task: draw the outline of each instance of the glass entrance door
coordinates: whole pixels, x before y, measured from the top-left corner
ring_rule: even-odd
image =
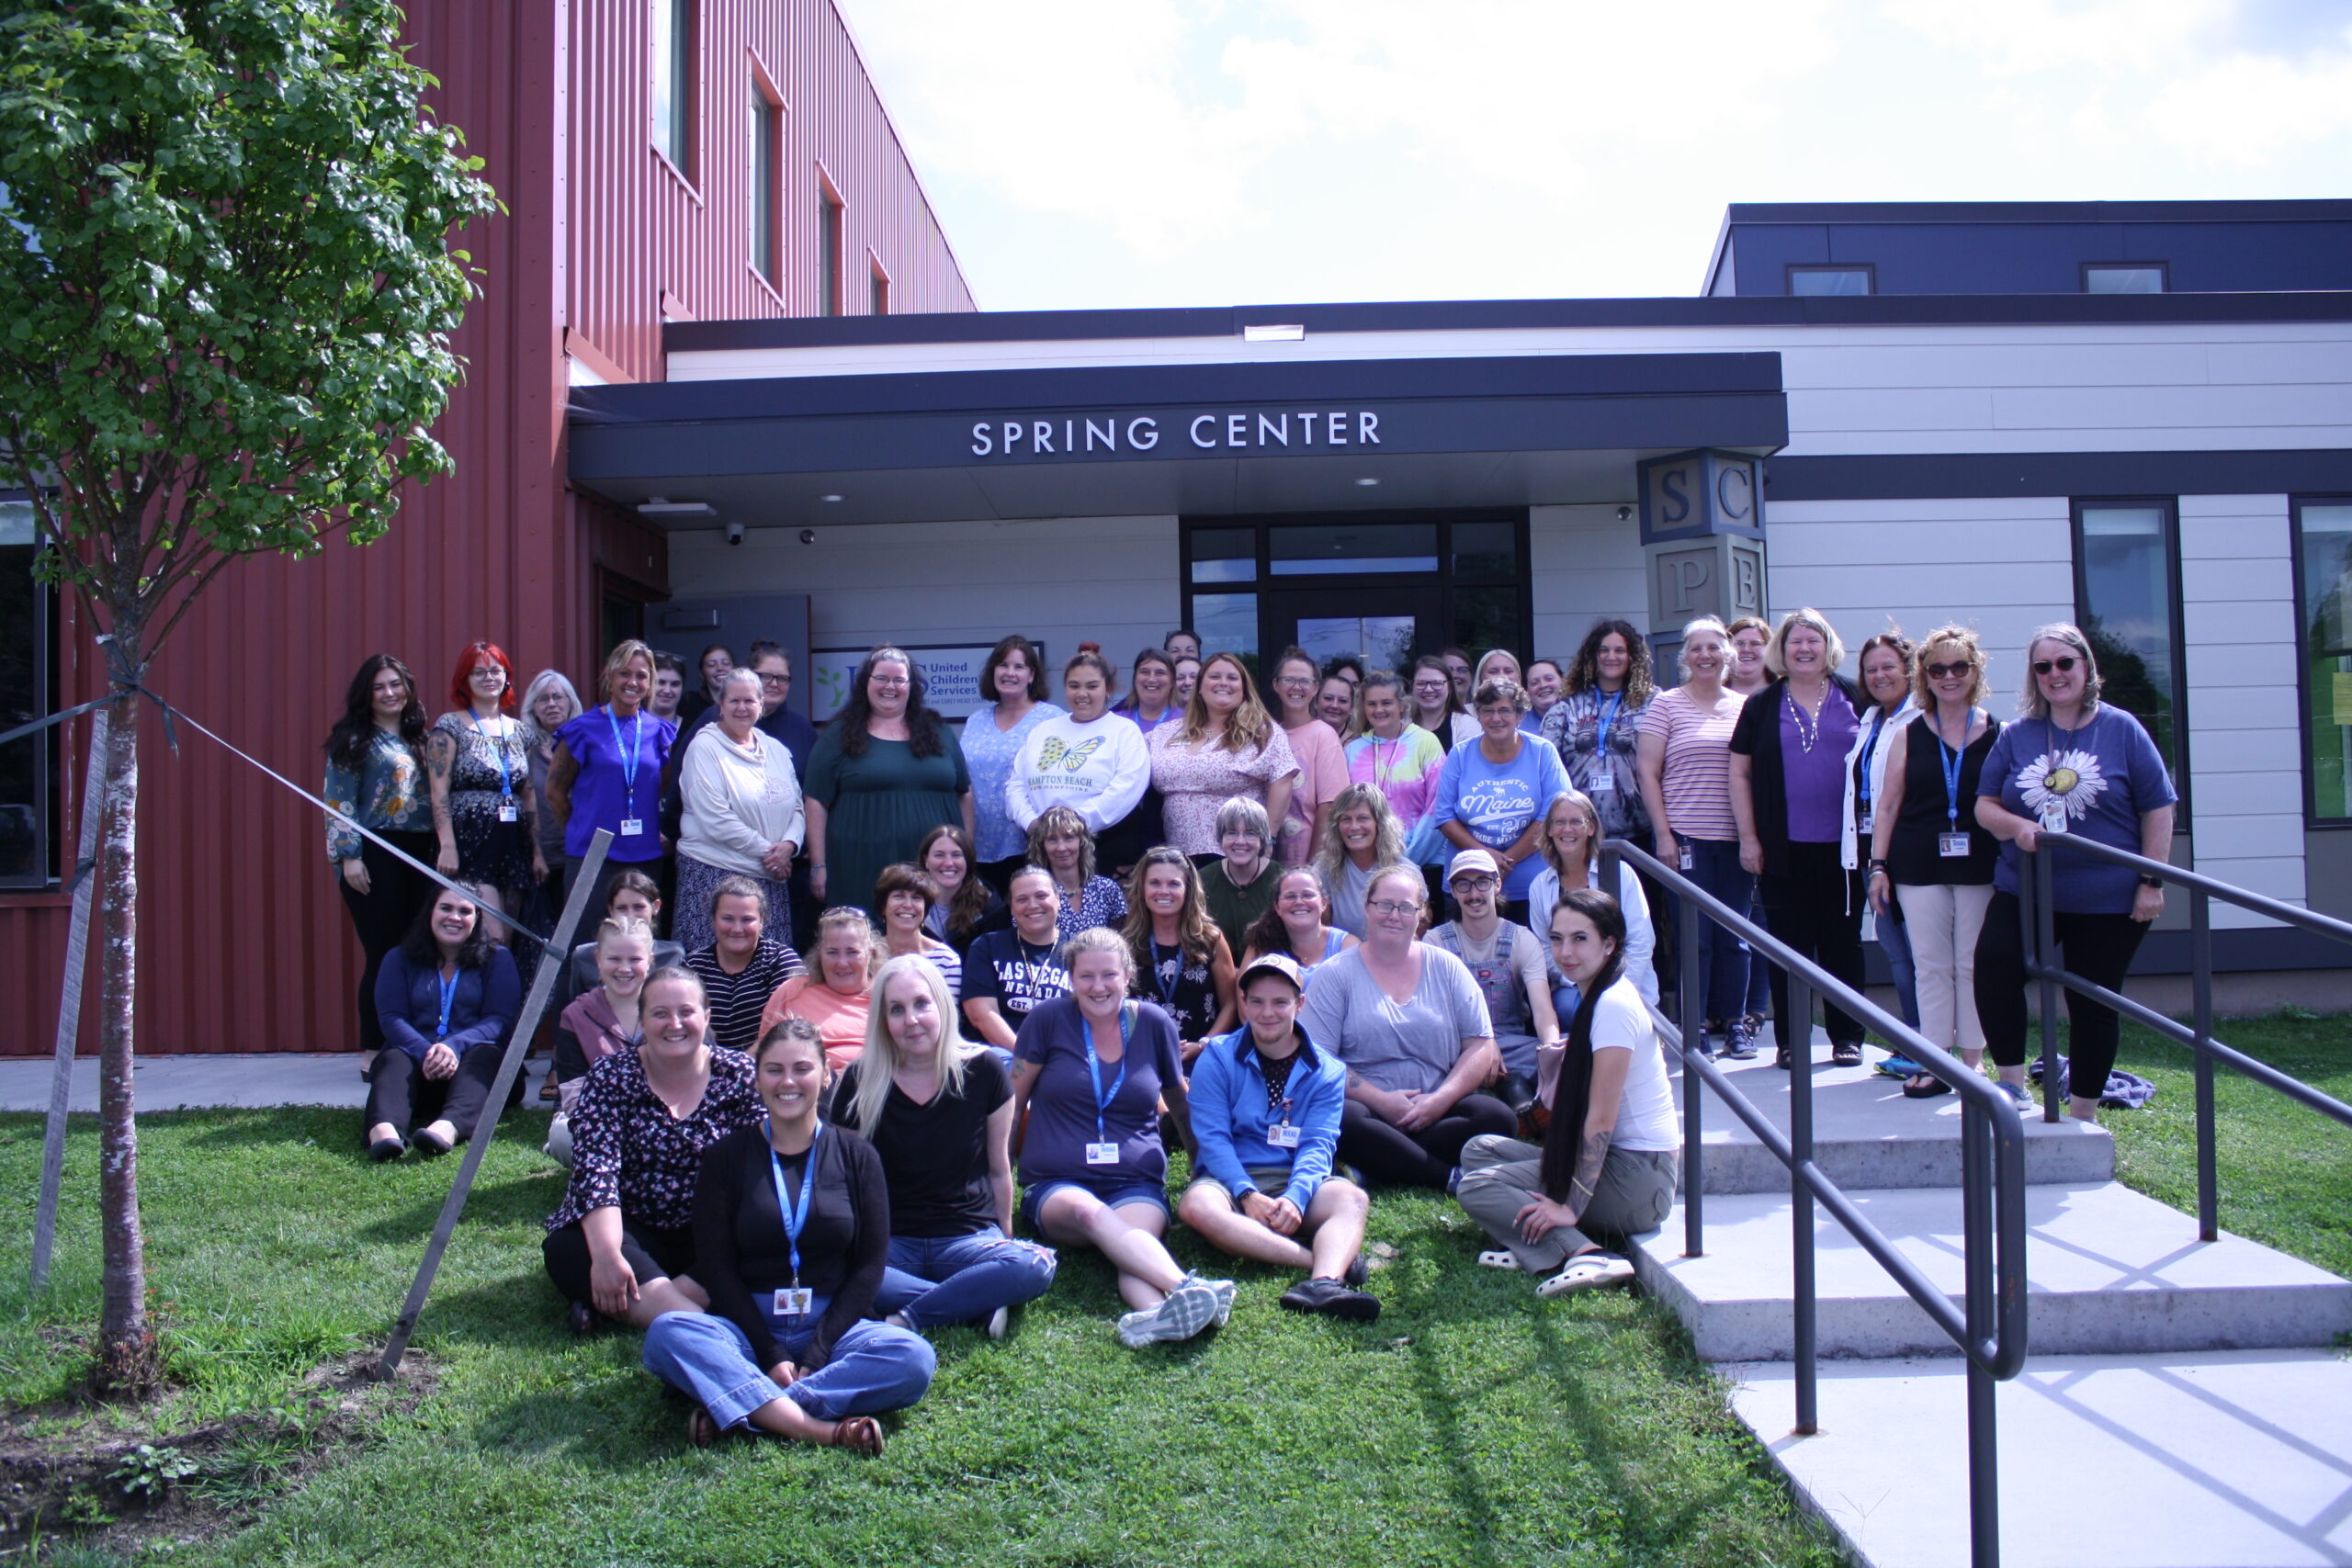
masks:
[[[1388,669],[1405,672],[1418,654],[1436,651],[1443,637],[1442,596],[1433,586],[1388,585],[1376,588],[1276,590],[1266,596],[1265,611],[1269,654],[1295,642],[1324,667],[1335,657],[1349,653],[1362,660],[1366,670]]]

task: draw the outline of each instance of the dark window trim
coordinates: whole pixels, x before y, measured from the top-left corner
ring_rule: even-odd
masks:
[[[868,264],[869,280],[869,316],[887,316],[892,311],[893,279],[876,253],[869,246],[865,253]]]
[[[2104,260],[2079,263],[2078,276],[2078,289],[2085,295],[2090,294],[2089,275],[2093,270],[2154,270],[2158,272],[2162,287],[2158,293],[2167,295],[2172,292],[2168,261],[2130,261]]]
[[[60,886],[59,860],[65,825],[59,818],[62,802],[58,789],[61,752],[57,738],[77,727],[72,724],[40,730],[24,741],[33,748],[32,800],[34,840],[30,872],[17,876],[0,875],[0,893],[18,895],[41,893]],[[49,717],[60,705],[57,638],[60,621],[57,589],[38,584],[32,596],[32,686],[28,721]],[[0,501],[20,502],[30,499],[22,490],[0,491]]]
[[[683,13],[685,33],[678,47],[684,64],[684,103],[675,115],[684,145],[665,151],[653,132],[654,128],[649,114],[649,142],[654,156],[678,178],[699,206],[703,199],[695,171],[698,159],[704,85],[701,53],[704,34],[699,0],[653,0],[656,6],[676,5]],[[650,79],[657,78],[662,62],[650,59]]]
[[[818,263],[817,315],[829,319],[846,316],[845,282],[847,239],[846,201],[820,159],[815,166],[820,207],[817,228]]]
[[[763,230],[768,265],[763,268],[759,243],[751,244],[750,270],[782,303],[789,231],[786,210],[788,182],[785,178],[787,142],[785,97],[755,50],[747,50],[750,67],[750,94],[757,117],[759,147],[746,170],[747,203],[752,218],[758,218],[763,193],[765,198],[765,223],[753,226]],[[767,175],[764,194],[753,185],[760,171],[760,152],[763,151]]]
[[[2188,709],[2183,584],[2180,558],[2178,497],[2171,495],[2092,495],[2069,498],[2075,624],[2087,634],[2086,575],[2083,525],[2084,512],[2094,509],[2155,508],[2161,512],[2170,584],[2169,628],[2175,661],[2172,675],[2176,755],[2166,759],[2177,794],[2174,828],[2176,834],[2188,834],[2192,802],[2191,780],[2192,763]]]
[[[2292,493],[2289,497],[2290,539],[2297,671],[2297,730],[2302,778],[2303,818],[2305,829],[2334,832],[2352,830],[2352,817],[2323,817],[2316,811],[2315,770],[2311,721],[2311,662],[2305,645],[2309,619],[2304,590],[2305,576],[2302,512],[2307,505],[2336,506],[2352,504],[2352,492],[2339,493]]]
[[[1804,274],[1860,272],[1864,275],[1868,286],[1866,297],[1875,297],[1879,294],[1874,263],[1819,263],[1815,264],[1785,264],[1784,268],[1784,296],[1798,297],[1794,288],[1795,276]],[[1847,299],[1856,297],[1840,296],[1801,296],[1809,299],[1830,298]]]

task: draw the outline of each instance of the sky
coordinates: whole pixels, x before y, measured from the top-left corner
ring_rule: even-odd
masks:
[[[2352,197],[2352,0],[1679,0],[1645,6],[1532,0],[837,0],[983,310],[1023,310],[1471,298],[1679,295],[1697,293],[1727,203],[1788,201],[2180,199]]]

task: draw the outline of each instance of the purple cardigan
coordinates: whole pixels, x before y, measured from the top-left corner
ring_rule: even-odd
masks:
[[[516,1021],[522,998],[518,972],[511,955],[503,946],[492,945],[487,963],[481,967],[461,969],[457,978],[445,1043],[461,1056],[472,1046],[499,1043]],[[414,965],[402,950],[395,949],[382,961],[376,989],[376,1007],[388,1043],[422,1062],[434,1041],[440,1016],[440,981],[435,964]]]

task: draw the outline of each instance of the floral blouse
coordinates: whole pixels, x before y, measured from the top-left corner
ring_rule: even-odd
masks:
[[[714,1046],[706,1094],[689,1115],[677,1119],[649,1086],[636,1048],[602,1058],[591,1067],[570,1118],[575,1160],[564,1201],[546,1224],[550,1233],[575,1223],[595,1208],[618,1207],[625,1224],[653,1228],[684,1228],[692,1223],[694,1195],[704,1151],[738,1128],[757,1123],[764,1113],[755,1091],[753,1061],[741,1052]]]
[[[1119,928],[1129,913],[1125,894],[1116,880],[1098,874],[1086,881],[1076,898],[1064,897],[1057,919],[1057,939],[1064,942],[1084,931],[1099,927]]]
[[[362,766],[356,772],[330,761],[325,772],[323,795],[330,804],[372,830],[421,831],[432,829],[430,799],[420,758],[398,735],[379,728],[372,731]],[[346,824],[332,817],[326,818],[326,849],[332,865],[360,857],[364,840]]]

